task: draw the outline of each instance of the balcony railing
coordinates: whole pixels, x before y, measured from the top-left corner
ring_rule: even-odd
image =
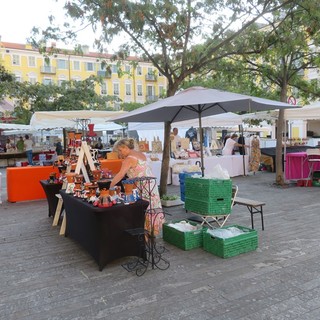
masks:
[[[40,71],[41,73],[50,74],[56,74],[56,68],[51,66],[41,66]]]
[[[157,81],[157,76],[156,76],[153,74],[147,74],[145,77],[146,81]]]
[[[97,76],[105,78],[111,78],[111,73],[108,71],[97,71]]]

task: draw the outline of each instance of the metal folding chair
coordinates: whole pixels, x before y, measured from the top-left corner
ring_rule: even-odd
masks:
[[[309,169],[308,180],[312,180],[313,178],[314,169],[314,165],[317,163],[320,163],[320,149],[316,148],[314,149],[307,149],[306,151],[307,155],[307,159],[306,159],[308,163]]]
[[[224,214],[222,213],[218,214],[214,214],[214,213],[209,215],[192,212],[192,214],[196,215],[200,217],[201,225],[206,225],[211,228],[215,228],[216,223],[219,227],[223,227],[229,217],[231,213],[238,190],[238,186],[233,184],[232,188],[231,203],[231,209],[230,213]],[[188,220],[193,220],[189,218],[188,218]]]

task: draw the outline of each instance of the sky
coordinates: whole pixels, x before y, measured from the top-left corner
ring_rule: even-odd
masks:
[[[54,0],[1,0],[0,13],[0,31],[1,41],[24,44],[27,42],[27,38],[31,36],[31,31],[34,26],[43,28],[44,29],[49,26],[48,15],[54,15],[62,24],[64,16],[63,4],[64,6],[66,0],[58,0],[57,2]],[[91,49],[94,41],[94,34],[89,30],[83,31],[79,34],[79,43],[89,45]]]

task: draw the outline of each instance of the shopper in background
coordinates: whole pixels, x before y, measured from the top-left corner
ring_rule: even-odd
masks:
[[[222,151],[222,155],[233,155],[234,147],[244,147],[242,148],[248,147],[248,146],[244,144],[240,144],[237,142],[238,138],[238,135],[236,134],[232,134],[231,137],[226,140],[225,145]]]
[[[24,137],[20,136],[18,141],[16,145],[16,147],[18,152],[23,152],[24,150],[24,143],[23,138]]]
[[[29,165],[33,165],[33,142],[30,138],[28,134],[25,135],[24,146],[26,153]]]

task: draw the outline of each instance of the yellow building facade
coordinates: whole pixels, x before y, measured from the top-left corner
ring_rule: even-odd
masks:
[[[46,58],[36,49],[29,44],[20,44],[4,42],[0,42],[0,64],[4,66],[8,71],[15,75],[17,81],[34,83],[53,84],[60,84],[64,81],[74,80],[81,81],[93,76],[101,76],[103,79],[103,83],[95,87],[97,94],[116,96],[123,102],[130,102],[143,103],[155,101],[166,91],[167,85],[167,79],[156,70],[151,63],[141,61],[136,57],[130,57],[119,66],[116,61],[111,61],[112,55],[90,52],[87,46],[83,46],[81,55],[62,49]],[[119,77],[119,68],[120,67],[123,75]]]

